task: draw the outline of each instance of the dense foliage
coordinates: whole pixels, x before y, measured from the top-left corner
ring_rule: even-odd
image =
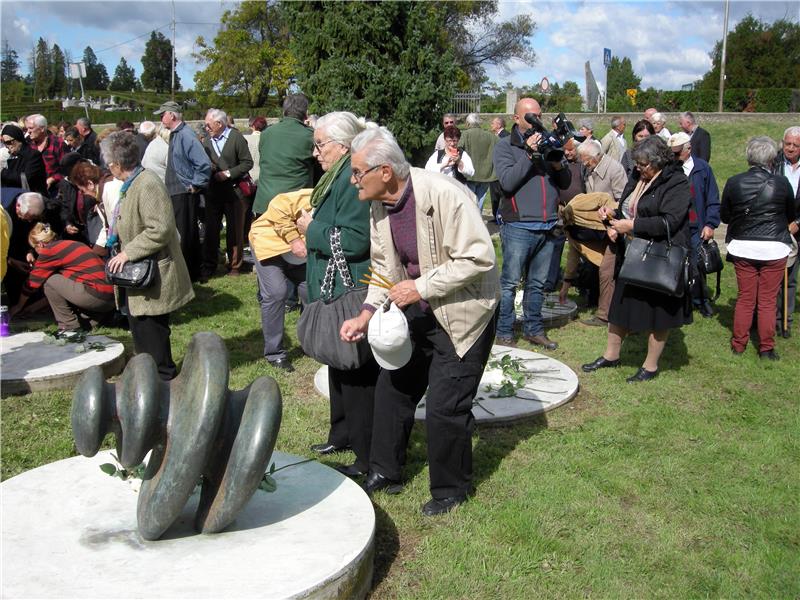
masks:
[[[172,70],[170,66],[172,59],[172,43],[160,32],[153,31],[145,47],[145,51],[141,61],[143,68],[141,79],[142,87],[161,93],[172,90]],[[175,72],[175,89],[180,90],[180,78]]]
[[[91,47],[88,45],[84,51],[83,58],[86,70],[86,77],[84,81],[84,89],[104,90],[108,89],[109,83],[109,79],[105,65],[99,61]]]
[[[134,69],[130,67],[123,56],[116,68],[114,76],[109,86],[109,90],[116,91],[131,91],[137,89],[139,86]]]

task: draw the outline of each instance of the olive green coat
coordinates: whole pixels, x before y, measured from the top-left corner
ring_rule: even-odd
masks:
[[[186,304],[195,297],[180,245],[171,201],[165,186],[157,175],[146,170],[136,177],[122,201],[117,228],[121,246],[131,262],[156,254],[158,270],[150,287],[143,289],[127,289],[128,308],[132,316],[151,316],[171,313]]]

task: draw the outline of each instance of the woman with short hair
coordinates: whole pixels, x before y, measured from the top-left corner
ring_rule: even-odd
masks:
[[[660,137],[651,136],[638,143],[631,155],[638,168],[626,186],[618,210],[602,207],[599,211],[601,218],[609,222],[609,237],[623,245],[625,237],[666,242],[668,234],[673,244],[690,250],[689,212],[691,204],[689,185],[680,163],[676,162],[670,148]],[[648,349],[644,362],[635,374],[626,380],[630,383],[652,380],[659,374],[658,363],[665,346],[670,330],[691,322],[691,301],[686,292],[680,297],[670,296],[616,280],[608,317],[609,325],[606,349],[600,357],[581,367],[587,373],[603,368],[619,366],[621,346],[626,336],[633,332],[645,332],[648,336]],[[622,248],[617,248],[617,276],[625,253]]]
[[[118,203],[109,218],[110,226],[107,244],[113,252],[119,250],[108,262],[108,270],[112,273],[120,272],[127,261],[138,261],[150,257],[156,259],[157,271],[150,286],[145,288],[117,288],[119,308],[128,317],[136,353],[148,353],[153,357],[162,380],[171,380],[177,373],[170,346],[170,313],[179,309],[195,297],[180,245],[171,201],[163,182],[153,173],[142,168],[139,161],[139,149],[133,134],[126,132],[115,132],[100,143],[104,159],[114,177],[123,182]]]
[[[778,145],[768,136],[757,136],[748,141],[746,151],[749,170],[728,179],[724,188],[721,203],[721,221],[728,224],[726,236],[727,253],[733,262],[737,280],[738,292],[734,314],[731,347],[733,354],[743,354],[749,340],[754,311],[757,305],[758,351],[759,357],[774,360],[780,358],[774,350],[775,320],[777,298],[792,244],[788,226],[796,218],[793,188],[785,176],[771,173],[772,165],[778,153]]]
[[[472,176],[475,172],[472,160],[468,153],[458,146],[461,138],[461,132],[459,128],[453,125],[447,125],[444,130],[445,149],[441,150],[435,150],[426,163],[425,170],[446,175],[453,178],[462,183],[466,184],[467,178]]]

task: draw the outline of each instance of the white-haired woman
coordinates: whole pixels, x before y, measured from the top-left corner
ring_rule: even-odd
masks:
[[[771,169],[778,152],[777,144],[768,136],[758,136],[749,140],[746,151],[749,170],[728,179],[724,188],[721,204],[721,220],[728,225],[726,236],[727,253],[732,258],[737,278],[738,294],[734,315],[731,348],[734,354],[742,354],[749,340],[754,311],[757,305],[757,325],[759,337],[759,357],[777,360],[779,356],[774,352],[775,319],[777,298],[792,243],[788,225],[796,219],[793,190],[789,181],[785,176],[772,174]]]
[[[655,134],[661,138],[666,142],[670,138],[671,134],[667,127],[665,126],[666,122],[666,118],[661,112],[655,112],[650,119],[651,122],[655,131]]]
[[[348,112],[335,112],[324,115],[317,120],[314,132],[314,153],[324,172],[311,197],[312,213],[304,212],[297,223],[298,229],[306,235],[307,256],[306,277],[309,302],[320,298],[327,264],[333,253],[331,247],[331,230],[339,229],[342,252],[346,258],[351,278],[355,282],[367,275],[370,262],[370,203],[359,201],[357,189],[351,183],[350,145],[353,139],[368,127],[374,126]],[[356,455],[354,464],[340,467],[340,471],[350,476],[366,474],[369,464],[369,452],[371,444],[374,388],[379,369],[373,359],[363,366],[353,371],[342,371],[329,366],[329,378],[331,421],[327,442],[311,446],[314,451],[324,454],[351,447]],[[337,270],[329,297],[335,298],[347,291]]]

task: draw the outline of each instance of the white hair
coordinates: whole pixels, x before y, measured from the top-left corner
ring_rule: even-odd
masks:
[[[800,137],[800,126],[792,126],[788,128],[784,132],[782,140],[789,136],[794,137]]]
[[[481,123],[480,116],[476,113],[469,113],[466,118],[466,123],[468,128],[475,127],[479,127]]]
[[[666,119],[662,113],[658,112],[657,112],[652,115],[650,119],[651,123],[659,123],[664,124],[666,123]]]
[[[371,167],[386,164],[390,166],[397,177],[402,180],[406,179],[410,172],[410,165],[392,133],[386,127],[373,127],[365,130],[353,139],[351,145],[351,151],[355,153],[368,148],[369,152],[366,158],[367,164]]]
[[[591,131],[593,131],[594,127],[593,126],[593,121],[589,119],[581,119],[579,122],[579,127],[583,127],[590,130]]]
[[[213,121],[221,123],[227,127],[227,114],[220,109],[211,108],[206,112],[206,117],[210,117]]]
[[[144,121],[139,124],[138,132],[147,139],[151,139],[155,136],[156,132],[156,126],[154,122],[150,121]]]
[[[762,167],[769,170],[778,153],[778,147],[775,141],[771,138],[767,136],[756,136],[748,140],[746,151],[747,161],[749,165]]]
[[[688,120],[692,125],[696,124],[696,120],[695,117],[692,112],[688,111],[687,111],[680,113],[680,118]]]
[[[328,138],[348,148],[349,149],[354,138],[367,129],[377,127],[377,124],[358,117],[352,113],[341,111],[326,114],[316,120],[315,126],[315,130],[323,130]]]
[[[159,125],[157,132],[158,136],[164,141],[168,143],[170,138],[171,130],[163,125]]]
[[[43,197],[40,193],[34,192],[24,192],[18,196],[17,203],[18,211],[21,217],[28,217],[37,218],[43,216],[45,207]]]
[[[614,116],[611,121],[611,128],[616,129],[620,124],[624,122],[624,117],[620,116]]]
[[[602,157],[603,153],[601,144],[596,140],[590,139],[592,140],[587,140],[579,144],[576,149],[577,154],[593,158]]]
[[[25,120],[26,126],[28,121],[32,121],[36,127],[46,128],[48,124],[47,118],[40,114],[33,114],[26,117]]]

